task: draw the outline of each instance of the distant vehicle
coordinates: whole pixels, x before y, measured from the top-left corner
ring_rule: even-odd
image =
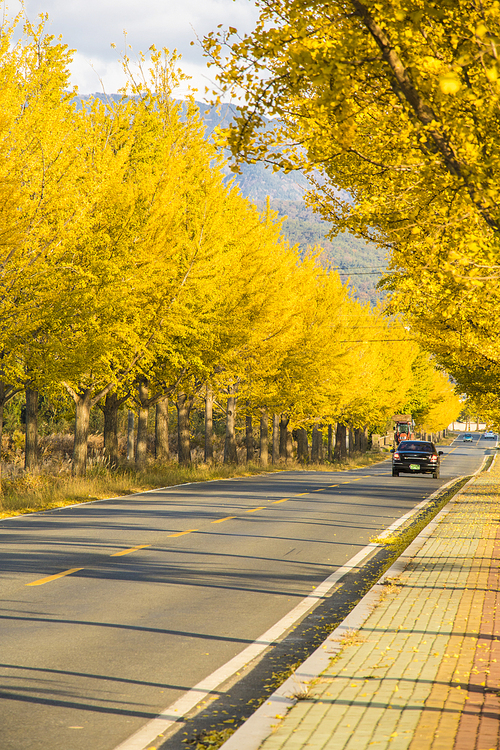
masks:
[[[402,440],[406,440],[414,438],[414,422],[411,415],[396,414],[392,417],[394,438],[394,443],[396,447]]]
[[[486,431],[483,437],[486,439],[496,439],[496,435],[494,432],[490,431]]]
[[[431,473],[435,479],[439,478],[440,470],[440,457],[444,451],[438,451],[433,443],[425,441],[415,440],[404,440],[393,450],[392,467],[392,476],[399,476],[400,473]]]
[[[473,438],[471,434],[464,434],[463,439],[464,442],[472,442]]]

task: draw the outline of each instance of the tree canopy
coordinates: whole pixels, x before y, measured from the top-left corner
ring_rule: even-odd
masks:
[[[313,2],[256,0],[261,14],[254,32],[240,39],[234,28],[214,32],[205,39],[206,52],[220,69],[218,78],[223,93],[234,92],[242,102],[235,122],[220,135],[236,159],[262,160],[284,170],[303,169],[309,174],[312,186],[308,201],[334,225],[334,232],[349,231],[389,249],[392,270],[384,285],[392,294],[391,312],[404,313],[409,325],[467,393],[498,393],[500,369],[499,331],[493,313],[499,303],[500,188],[496,177],[500,145],[499,132],[500,72],[497,51],[500,35],[500,5],[496,2],[445,0]]]
[[[75,418],[74,473],[85,472],[90,409],[113,394],[115,408],[126,401],[142,410],[168,396],[193,400],[205,388],[226,400],[237,392],[249,413],[272,412],[303,428],[332,420],[365,428],[382,425],[407,399],[413,383],[412,364],[419,351],[402,326],[355,300],[349,286],[334,270],[322,267],[319,247],[303,255],[283,237],[280,218],[268,206],[259,211],[226,177],[223,161],[205,136],[195,103],[180,106],[171,93],[180,75],[176,54],[152,48],[150,62],[140,57],[138,71],[132,72],[127,57],[122,62],[129,75],[129,87],[117,98],[93,98],[82,108],[66,90],[71,52],[58,40],[45,34],[43,18],[36,28],[26,21],[20,41],[11,44],[15,27],[5,29],[0,50],[0,98],[5,105],[0,123],[0,313],[0,413],[8,396],[28,385],[50,395],[66,390],[75,402]]]

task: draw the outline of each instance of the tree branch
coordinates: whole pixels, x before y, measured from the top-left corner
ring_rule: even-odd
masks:
[[[452,175],[461,179],[466,187],[471,199],[480,212],[486,223],[496,232],[500,232],[500,223],[495,219],[479,197],[475,188],[468,180],[464,173],[464,165],[460,162],[448,140],[435,126],[439,124],[438,116],[419,93],[413,83],[401,59],[384,31],[376,22],[365,5],[358,0],[349,0],[381,51],[384,59],[389,66],[403,95],[415,113],[419,121],[426,126],[436,148],[441,155],[448,172]]]

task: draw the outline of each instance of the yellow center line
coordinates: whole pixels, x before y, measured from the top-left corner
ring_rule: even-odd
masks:
[[[346,484],[351,482],[353,480],[349,480],[341,482],[341,484]]]
[[[135,547],[120,551],[109,556],[123,556],[141,549],[146,548],[152,546],[149,544],[145,545],[139,545]]]
[[[54,580],[71,574],[78,571],[82,570],[84,568],[73,568],[63,572],[42,578],[30,583],[24,585],[29,586],[35,586],[42,585],[49,582]]]
[[[73,568],[66,571],[39,579],[36,581],[26,584],[26,586],[38,586],[68,575],[83,569],[84,568]],[[139,550],[150,547],[152,545],[138,545],[134,547],[114,553],[109,556],[123,556]],[[191,529],[184,531],[168,535],[171,538],[180,537],[198,531],[198,529]],[[225,521],[235,519],[237,516],[229,516],[224,518],[213,521],[210,523],[221,523]],[[325,488],[321,488],[312,491],[301,493],[297,493],[295,497],[308,495],[312,492],[322,492]],[[251,513],[265,509],[265,505],[244,512]],[[279,504],[287,501],[291,498],[284,498],[273,502],[270,504]],[[347,484],[353,481],[359,481],[362,477],[351,480],[343,481],[342,484]],[[337,484],[333,484],[328,487],[335,487],[340,486]],[[457,449],[455,447],[450,453]],[[366,475],[367,478],[371,475]]]

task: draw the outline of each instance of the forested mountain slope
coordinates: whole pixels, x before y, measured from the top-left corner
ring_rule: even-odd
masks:
[[[324,260],[338,269],[343,282],[351,278],[351,283],[361,301],[370,301],[373,305],[383,296],[376,286],[386,265],[385,254],[374,245],[346,233],[341,234],[330,240],[325,237],[330,226],[320,219],[303,201],[283,200],[271,200],[271,206],[281,216],[286,216],[283,226],[283,231],[292,244],[299,244],[304,253],[310,246],[321,245],[324,249]]]

